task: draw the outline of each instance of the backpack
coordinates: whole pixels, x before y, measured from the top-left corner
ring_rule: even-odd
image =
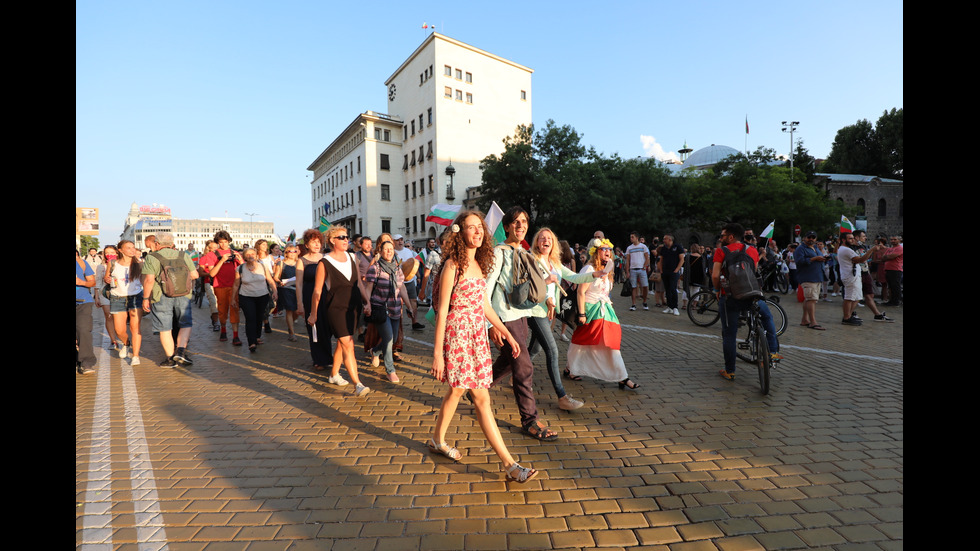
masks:
[[[508,307],[527,309],[543,302],[547,299],[547,286],[545,278],[541,269],[532,255],[521,247],[513,248],[512,288],[507,297]]]
[[[760,283],[756,275],[754,260],[748,255],[746,246],[742,244],[741,250],[732,251],[726,247],[724,251],[725,255],[721,267],[721,273],[724,277],[722,286],[726,293],[733,298],[740,300],[758,298],[763,296]]]
[[[157,259],[161,267],[161,271],[158,278],[163,294],[168,297],[182,297],[191,293],[193,289],[193,285],[191,277],[191,271],[188,267],[184,257],[185,253],[181,251],[177,257],[173,259],[167,259],[155,252],[149,253]]]

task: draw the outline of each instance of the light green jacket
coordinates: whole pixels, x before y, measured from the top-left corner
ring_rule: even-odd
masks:
[[[553,284],[549,285],[549,298],[553,299],[556,310],[560,308],[561,301],[560,280],[565,280],[576,284],[593,282],[595,279],[592,273],[577,273],[569,269],[563,265],[558,264],[559,272],[555,274],[559,276],[559,281]],[[531,310],[531,317],[547,317],[548,310],[547,301],[535,305]],[[546,274],[547,269],[543,262],[538,259],[538,264]]]

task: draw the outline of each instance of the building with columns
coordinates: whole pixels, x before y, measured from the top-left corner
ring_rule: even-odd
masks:
[[[468,189],[481,183],[480,161],[487,156],[503,152],[503,139],[514,134],[518,124],[531,125],[531,69],[433,31],[384,82],[388,102],[385,115],[370,110],[358,115],[307,168],[314,173],[311,185],[311,217],[314,228],[322,215],[333,223],[345,226],[353,233],[375,237],[382,232],[402,234],[410,241],[421,243],[441,230],[424,219],[436,203],[461,204]]]

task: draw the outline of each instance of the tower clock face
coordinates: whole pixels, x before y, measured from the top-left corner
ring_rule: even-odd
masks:
[[[395,99],[396,91],[396,85],[392,83],[389,87],[389,91],[388,94],[389,100],[393,101]]]

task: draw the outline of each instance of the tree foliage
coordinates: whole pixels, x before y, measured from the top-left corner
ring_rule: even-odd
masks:
[[[868,119],[859,120],[853,125],[846,126],[838,130],[829,155],[820,167],[820,171],[841,174],[858,174],[885,177],[902,178],[904,165],[903,136],[903,108],[885,111],[874,126]]]

